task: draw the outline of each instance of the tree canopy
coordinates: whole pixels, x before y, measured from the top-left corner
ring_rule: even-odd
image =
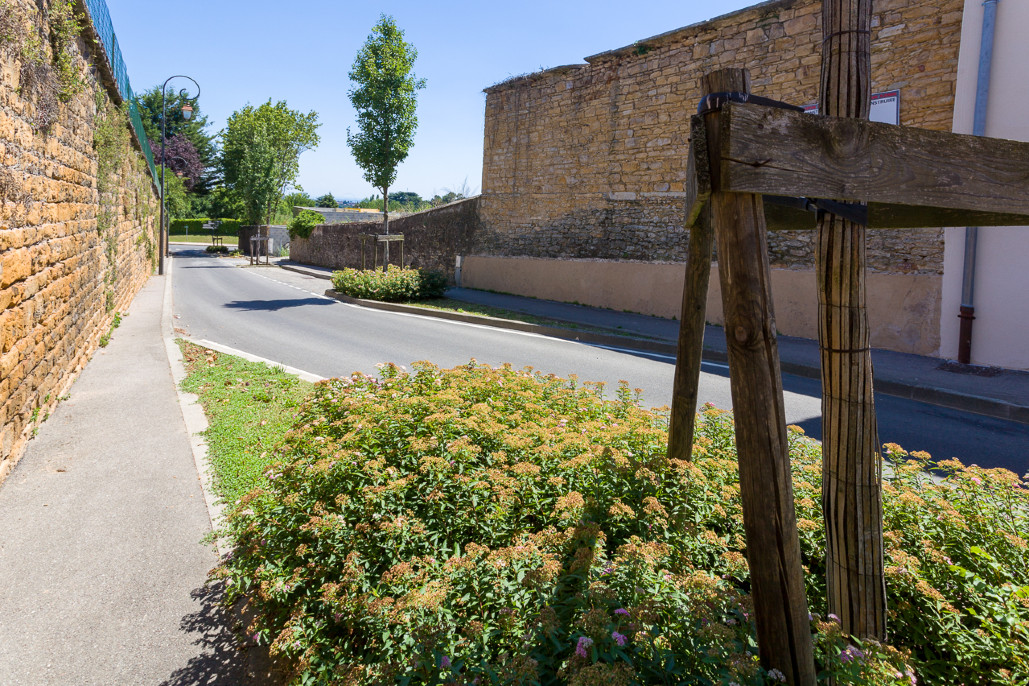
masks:
[[[376,188],[382,190],[383,198],[389,198],[389,188],[396,179],[398,165],[407,158],[417,125],[416,108],[416,91],[425,87],[425,80],[416,78],[412,70],[418,51],[403,39],[403,33],[391,17],[383,14],[355,58],[349,76],[353,84],[348,94],[357,114],[358,131],[352,135],[348,127],[347,140],[357,163],[364,171],[364,178]],[[384,226],[388,233],[388,203],[384,202]]]
[[[316,201],[316,206],[323,208],[338,208],[338,204],[334,197],[331,193],[327,193],[324,195],[319,197]]]
[[[242,221],[252,224],[269,223],[273,212],[281,201],[287,189],[295,182],[299,169],[299,156],[304,151],[316,147],[319,142],[317,113],[313,111],[306,114],[290,109],[284,100],[274,104],[270,101],[257,107],[248,105],[230,116],[222,136],[222,163],[225,185],[240,209]]]
[[[167,116],[166,133],[169,142],[175,138],[181,138],[190,142],[203,169],[199,175],[191,176],[190,190],[196,193],[205,194],[210,191],[216,179],[218,169],[216,148],[214,144],[214,136],[207,133],[208,119],[200,110],[198,102],[169,87],[165,94],[165,101]],[[162,95],[160,85],[155,87],[137,96],[137,103],[144,128],[156,159],[160,153],[161,137]],[[188,121],[184,119],[181,109],[187,102],[195,109],[192,118]],[[172,153],[167,152],[170,167]]]

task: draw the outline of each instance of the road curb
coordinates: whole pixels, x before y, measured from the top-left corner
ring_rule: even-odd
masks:
[[[573,329],[541,325],[481,315],[476,315],[424,308],[414,306],[355,298],[341,294],[332,289],[327,289],[324,295],[339,301],[372,309],[428,316],[435,318],[487,326],[536,334],[552,338],[617,347],[631,347],[642,351],[657,352],[674,356],[676,352],[676,345],[668,342],[627,336],[602,334],[578,331]]]
[[[187,377],[181,350],[176,343],[172,313],[173,305],[172,293],[173,259],[167,259],[161,322],[161,332],[171,371],[180,410],[182,414],[210,521],[212,532],[217,532],[224,524],[224,506],[213,490],[213,474],[210,467],[207,443],[201,434],[208,429],[208,422],[197,395],[183,391],[180,384]],[[214,542],[219,557],[224,558],[230,550],[227,542],[215,535]]]
[[[461,322],[534,333],[544,336],[613,347],[630,347],[639,351],[657,352],[672,356],[677,355],[677,346],[673,342],[633,338],[628,336],[597,334],[479,315],[466,314],[353,298],[329,289],[324,294],[339,301],[372,309],[420,315]],[[1023,424],[1029,424],[1029,408],[994,399],[889,379],[877,378],[875,382],[875,392],[937,406],[950,408]],[[782,372],[810,379],[821,380],[820,367],[782,360],[780,366]],[[702,355],[704,361],[728,363],[727,351],[714,348],[705,348]],[[310,275],[311,271],[283,266],[282,268]]]

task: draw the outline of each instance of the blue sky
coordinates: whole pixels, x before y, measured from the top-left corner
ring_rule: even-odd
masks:
[[[141,0],[106,0],[135,91],[142,92],[174,74],[187,74],[198,81],[202,89],[200,105],[217,132],[231,113],[246,104],[283,99],[293,108],[320,113],[321,146],[302,155],[299,183],[314,197],[330,191],[340,198],[360,198],[374,193],[353,161],[346,143],[346,130],[355,120],[347,95],[349,67],[381,12],[392,15],[419,52],[415,73],[427,81],[427,88],[419,93],[419,127],[408,159],[400,167],[395,189],[414,191],[425,197],[466,186],[477,192],[481,184],[484,88],[515,75],[581,61],[585,57],[754,4],[757,0],[619,2],[567,0],[470,3],[409,1],[350,4],[318,0],[291,2],[263,0],[183,0],[160,3]],[[191,85],[181,79],[170,82],[169,88]]]

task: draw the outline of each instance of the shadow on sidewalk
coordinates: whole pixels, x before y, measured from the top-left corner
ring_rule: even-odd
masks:
[[[184,617],[180,623],[180,630],[194,637],[193,644],[202,647],[202,654],[191,659],[187,665],[175,671],[161,686],[183,686],[197,684],[216,686],[228,686],[246,683],[245,654],[239,647],[240,641],[232,632],[233,616],[229,609],[223,606],[223,592],[219,585],[199,587],[190,593],[195,603],[199,603],[199,610]]]

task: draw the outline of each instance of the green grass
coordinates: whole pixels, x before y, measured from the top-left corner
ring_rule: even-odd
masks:
[[[214,471],[216,493],[230,504],[265,481],[264,468],[274,461],[274,449],[291,426],[301,403],[313,389],[312,384],[261,363],[252,363],[237,357],[216,352],[179,339],[187,374],[182,386],[184,390],[198,395],[210,425],[204,434],[208,447],[208,455]]]
[[[202,243],[211,244],[211,236],[208,232],[204,234],[186,235],[171,235],[168,242],[177,243]],[[224,245],[229,246],[238,246],[238,237],[234,235],[226,235],[222,237]]]
[[[464,314],[486,316],[540,325],[592,333],[609,334],[640,338],[653,338],[635,332],[599,327],[553,319],[491,306],[477,304],[445,298],[440,298],[421,301],[402,303],[411,306]]]

